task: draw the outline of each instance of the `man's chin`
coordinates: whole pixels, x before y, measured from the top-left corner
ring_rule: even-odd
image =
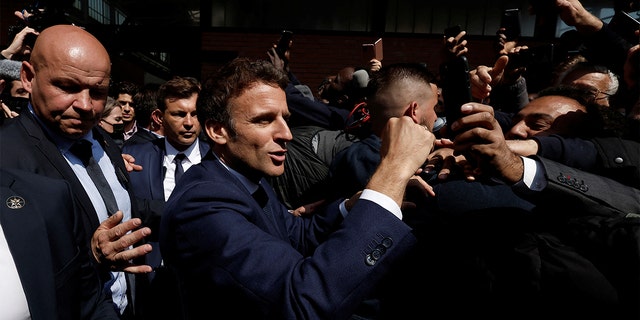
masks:
[[[266,175],[272,177],[276,177],[281,176],[284,172],[284,165],[279,165],[281,166],[276,166],[274,167],[266,173]]]
[[[66,137],[74,140],[79,139],[85,136],[91,129],[92,128],[70,128],[66,127],[61,129],[61,134]]]

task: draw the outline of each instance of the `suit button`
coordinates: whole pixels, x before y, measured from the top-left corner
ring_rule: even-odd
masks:
[[[384,238],[382,242],[382,245],[386,248],[388,248],[392,246],[393,242],[394,241],[390,238]]]
[[[372,266],[376,263],[376,259],[371,255],[373,254],[368,254],[366,257],[365,261],[367,265]]]
[[[375,249],[375,251],[374,249],[370,255],[376,260],[381,258],[382,253],[379,249]]]
[[[618,164],[622,164],[624,162],[623,158],[619,157],[616,157],[614,160],[615,163]]]

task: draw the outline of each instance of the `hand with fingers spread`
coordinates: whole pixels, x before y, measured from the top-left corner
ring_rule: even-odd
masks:
[[[93,236],[91,240],[91,248],[95,259],[101,264],[107,266],[112,270],[117,271],[123,271],[131,273],[148,273],[154,270],[149,265],[137,265],[132,262],[134,259],[142,257],[152,251],[152,247],[149,243],[131,248],[134,244],[139,242],[151,234],[151,229],[147,227],[138,229],[141,224],[141,220],[137,218],[131,219],[122,223],[123,213],[118,211],[100,224]]]

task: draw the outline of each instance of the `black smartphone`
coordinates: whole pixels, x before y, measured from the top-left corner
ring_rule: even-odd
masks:
[[[524,67],[534,67],[547,65],[551,66],[554,65],[555,52],[554,51],[555,47],[554,44],[544,44],[521,50],[517,53],[510,53],[507,68],[514,69]]]
[[[452,25],[454,26],[447,27],[444,31],[445,38],[453,37],[455,38],[462,30],[460,25]]]
[[[447,127],[462,116],[460,107],[464,104],[472,101],[471,88],[469,72],[469,64],[466,56],[462,55],[450,60],[442,65],[441,71],[442,91]]]
[[[507,41],[512,41],[520,37],[521,33],[520,16],[519,9],[505,9],[502,14],[500,28],[504,28],[504,33]]]
[[[282,30],[280,38],[277,44],[276,50],[279,56],[283,59],[285,59],[285,55],[284,57],[285,52],[289,49],[290,41],[291,41],[293,36],[293,32],[288,30]]]
[[[640,36],[635,35],[635,31],[640,29],[640,22],[632,17],[627,13],[623,11],[618,11],[611,20],[608,26],[615,32],[632,45],[640,44]]]

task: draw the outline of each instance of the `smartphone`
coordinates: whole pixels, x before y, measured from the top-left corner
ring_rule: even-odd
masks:
[[[521,50],[517,53],[513,53],[509,54],[509,61],[507,67],[510,69],[514,69],[524,67],[529,67],[550,66],[554,65],[555,51],[555,45],[550,43],[536,46]]]
[[[441,68],[442,90],[447,127],[461,117],[460,107],[464,104],[472,101],[471,89],[468,60],[466,56],[461,55],[445,63]]]
[[[452,25],[454,26],[447,27],[444,31],[445,38],[447,39],[451,37],[453,37],[455,38],[462,30],[460,25]]]
[[[293,32],[288,30],[282,30],[280,38],[277,44],[276,51],[281,58],[285,60],[285,52],[289,49],[290,41],[291,41],[293,36]]]
[[[504,32],[507,41],[512,41],[520,37],[521,33],[520,16],[519,9],[505,9],[502,14],[500,28],[504,28]]]
[[[375,59],[381,61],[383,60],[383,42],[381,37],[373,43],[362,43],[362,58],[365,63],[368,63],[371,59]]]
[[[640,44],[640,37],[635,35],[635,31],[640,29],[640,22],[632,17],[627,13],[623,11],[618,11],[611,20],[608,26],[615,32],[632,45]]]

